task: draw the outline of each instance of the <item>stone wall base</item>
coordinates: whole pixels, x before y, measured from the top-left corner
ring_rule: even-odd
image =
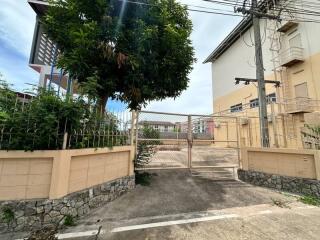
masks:
[[[253,171],[249,171],[238,169],[238,178],[243,181],[250,183],[254,185],[266,187],[289,192],[311,196],[320,197],[320,181],[316,180],[308,179],[293,177],[283,176]]]
[[[29,231],[32,229],[37,228],[43,225],[63,223],[65,216],[71,216],[75,218],[88,214],[90,210],[103,205],[115,199],[127,191],[135,187],[135,175],[121,178],[78,192],[73,193],[61,199],[53,200],[48,199],[24,201],[6,201],[0,202],[0,232],[21,231]]]

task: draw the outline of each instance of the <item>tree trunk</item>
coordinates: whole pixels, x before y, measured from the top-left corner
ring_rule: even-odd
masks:
[[[99,99],[98,104],[98,108],[101,115],[105,115],[104,114],[106,111],[106,105],[108,100],[108,96],[101,96]]]

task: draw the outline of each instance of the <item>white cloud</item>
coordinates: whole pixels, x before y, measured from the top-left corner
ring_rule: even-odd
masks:
[[[33,35],[35,20],[35,14],[27,2],[27,0],[1,0],[0,17],[0,71],[8,82],[14,85],[14,88],[18,90],[23,90],[28,86],[24,83],[37,83],[38,79],[38,73],[36,72],[28,66],[28,62],[31,46]]]
[[[9,46],[25,56],[29,56],[33,34],[35,21],[35,14],[32,9],[27,2],[27,0],[1,0],[0,17],[0,38],[8,44]]]

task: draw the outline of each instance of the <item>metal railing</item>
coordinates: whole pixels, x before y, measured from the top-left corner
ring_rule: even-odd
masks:
[[[320,133],[312,130],[312,128],[304,127],[301,131],[302,135],[301,138],[302,136],[303,147],[306,149],[313,149],[320,150]]]
[[[284,99],[282,102],[278,103],[284,106],[284,112],[287,113],[304,112],[308,112],[319,111],[320,109],[320,101],[315,99],[302,97],[296,97],[298,98],[288,99]]]

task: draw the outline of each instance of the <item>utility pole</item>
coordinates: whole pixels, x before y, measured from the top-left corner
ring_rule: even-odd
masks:
[[[270,147],[269,139],[268,120],[267,111],[266,96],[266,92],[264,78],[264,69],[263,62],[262,49],[260,29],[260,23],[259,18],[256,14],[252,13],[253,24],[254,32],[255,52],[256,62],[256,76],[258,83],[258,91],[259,109],[260,129],[260,133],[261,143],[262,147]],[[257,0],[252,0],[252,11],[257,10]]]
[[[249,10],[245,9],[245,1],[243,6],[235,9],[236,12],[241,12],[244,14],[250,14],[253,22],[254,38],[256,65],[256,77],[258,85],[258,90],[259,112],[260,129],[261,147],[270,147],[269,136],[268,122],[267,107],[266,93],[264,75],[264,69],[263,62],[262,49],[260,29],[260,24],[259,22],[261,17],[272,19],[278,19],[278,17],[267,14],[261,13],[258,8],[257,0],[251,0],[251,9]]]

